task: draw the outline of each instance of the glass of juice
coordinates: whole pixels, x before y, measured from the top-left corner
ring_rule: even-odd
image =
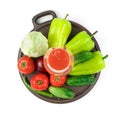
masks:
[[[49,48],[45,54],[44,57],[44,64],[45,68],[49,74],[53,74],[57,76],[67,75],[71,70],[73,68],[74,64],[74,58],[71,52],[67,50],[64,48]]]

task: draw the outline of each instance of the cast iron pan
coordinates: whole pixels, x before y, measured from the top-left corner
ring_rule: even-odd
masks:
[[[29,91],[39,98],[48,102],[57,103],[67,103],[72,102],[79,99],[84,96],[93,88],[97,81],[99,77],[100,73],[96,73],[98,74],[95,74],[96,82],[94,84],[86,86],[78,87],[69,86],[65,85],[63,86],[71,89],[73,89],[75,92],[75,97],[72,99],[61,99],[51,98],[45,97],[41,95],[35,93],[31,91]],[[48,34],[48,33],[51,21],[55,18],[57,17],[55,13],[56,12],[54,12],[50,10],[48,11],[47,11],[40,13],[33,17],[32,21],[34,26],[33,30],[31,31],[39,31],[43,33],[43,36],[44,34],[47,38]],[[71,21],[70,21],[72,25],[72,31],[68,39],[68,41],[72,38],[79,32],[84,30],[88,32],[88,34],[90,34],[91,36],[91,34],[86,28],[79,24],[75,22]],[[38,24],[38,19],[40,20],[40,18],[47,16],[50,15],[52,16],[52,19],[50,20],[45,21],[44,23],[40,23],[40,22]],[[92,38],[95,43],[95,47],[92,51],[100,50],[99,46],[95,38],[94,37]],[[28,84],[32,76],[36,73],[38,73],[38,71],[36,71],[30,75],[26,75],[26,77],[28,81]],[[18,57],[18,59],[24,54],[20,51],[22,50],[19,50]],[[24,75],[20,73],[21,79],[23,76]]]

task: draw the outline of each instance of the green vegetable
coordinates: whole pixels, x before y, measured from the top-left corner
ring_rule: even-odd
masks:
[[[67,85],[74,86],[81,86],[93,84],[95,83],[95,79],[93,75],[83,75],[79,76],[69,77],[66,82]]]
[[[75,64],[75,65],[79,63],[84,62],[92,58],[92,54],[93,56],[92,52],[88,51],[84,51],[84,52],[79,53],[74,56]]]
[[[33,32],[28,33],[23,40],[21,45],[21,49],[25,56],[26,55],[30,57],[36,57],[43,56],[46,51],[47,51],[48,47],[48,41],[44,35],[40,32],[35,31],[31,31]]]
[[[80,75],[85,75],[92,74],[100,72],[104,67],[105,69],[105,64],[104,60],[100,51],[95,51],[97,52],[93,52],[93,57],[90,59],[82,63],[79,63],[73,67],[73,68],[69,74],[73,76]]]
[[[81,31],[83,32],[80,32],[75,36],[65,45],[67,49],[69,49],[73,54],[77,54],[83,51],[89,51],[93,49],[95,44],[93,40],[92,40],[90,35],[85,31]]]
[[[33,92],[47,97],[54,97],[51,93],[43,91],[37,90],[32,89],[32,88],[27,82],[25,77],[24,75],[22,79],[23,81],[23,82],[28,89]]]
[[[48,35],[48,41],[49,47],[64,47],[65,44],[71,31],[71,23],[67,20],[66,19],[67,15],[64,19],[60,18],[54,18],[52,22],[51,23]]]
[[[75,94],[76,93],[72,90],[67,88],[62,87],[58,87],[50,86],[49,88],[50,94],[51,92],[54,96],[65,99],[70,99],[74,98]]]

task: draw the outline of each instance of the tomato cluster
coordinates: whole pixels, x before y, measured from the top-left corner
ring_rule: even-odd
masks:
[[[37,70],[38,71],[40,72],[38,73],[33,75],[30,81],[30,84],[33,89],[38,90],[46,90],[48,88],[49,84],[53,85],[54,86],[63,86],[65,84],[66,80],[66,76],[59,76],[51,75],[48,73],[47,72],[44,66],[43,61],[43,57],[38,57],[40,58],[33,59],[27,56],[22,56],[18,61],[18,66],[17,64],[19,72],[26,75],[28,74],[32,74],[33,72]]]

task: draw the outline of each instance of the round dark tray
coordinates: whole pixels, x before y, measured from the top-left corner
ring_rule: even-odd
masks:
[[[78,87],[76,87],[64,85],[64,87],[72,89],[75,91],[75,97],[72,99],[63,99],[51,98],[45,97],[41,95],[35,93],[29,90],[31,92],[36,96],[41,99],[49,102],[56,103],[65,103],[72,102],[78,99],[79,99],[84,96],[93,88],[97,81],[99,77],[100,73],[96,73],[98,74],[95,74],[96,82],[94,84],[86,86]],[[38,31],[43,33],[43,36],[44,34],[47,38],[48,34],[48,33],[51,21],[56,17],[57,17],[55,13],[56,12],[54,12],[50,10],[48,11],[47,11],[40,13],[33,17],[32,21],[34,26],[33,30],[31,31]],[[70,21],[72,25],[72,30],[70,35],[68,39],[68,41],[75,36],[78,32],[83,31],[87,31],[87,33],[91,35],[91,34],[86,28],[79,24],[75,22],[71,21]],[[51,15],[52,17],[52,19],[50,20],[45,21],[44,23],[40,23],[40,21],[38,24],[38,19],[42,18],[43,17],[48,16],[46,15]],[[99,46],[95,38],[94,37],[92,38],[95,43],[95,46],[93,50],[92,51],[100,50]],[[27,82],[29,82],[32,76],[36,73],[38,73],[38,71],[35,71],[35,72],[29,75],[25,75],[27,80],[29,81]],[[22,50],[19,50],[18,57],[18,59],[24,54],[20,51]],[[21,79],[23,76],[24,75],[20,73]]]

